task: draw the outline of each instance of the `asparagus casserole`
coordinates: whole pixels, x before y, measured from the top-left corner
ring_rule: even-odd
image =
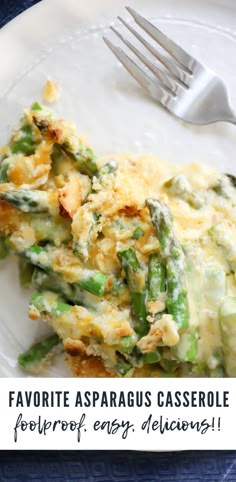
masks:
[[[54,354],[64,351],[74,374],[78,376],[229,376],[236,377],[236,250],[235,246],[236,232],[236,179],[231,175],[221,174],[212,168],[195,164],[184,166],[168,164],[154,157],[119,155],[98,158],[87,144],[77,134],[73,125],[63,120],[54,120],[51,114],[36,102],[24,115],[19,129],[13,133],[8,145],[3,147],[0,168],[0,258],[6,257],[9,252],[17,256],[21,286],[33,288],[34,292],[29,303],[29,315],[32,320],[43,319],[51,326],[53,334],[20,354],[18,360],[21,368],[32,373],[39,373]]]

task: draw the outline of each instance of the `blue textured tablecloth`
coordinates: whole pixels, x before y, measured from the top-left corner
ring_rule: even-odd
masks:
[[[231,451],[211,452],[210,451],[165,453],[119,452],[67,452],[59,451],[57,452],[0,452],[0,482],[8,480],[12,482],[28,481],[41,482],[73,481],[86,482],[236,482],[236,452]],[[27,8],[39,2],[41,0],[0,0],[0,28],[9,21]]]
[[[0,28],[3,26],[13,18],[28,8],[34,5],[40,1],[41,0],[0,0]]]

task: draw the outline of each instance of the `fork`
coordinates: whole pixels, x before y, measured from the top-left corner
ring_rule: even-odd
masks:
[[[151,43],[121,17],[117,17],[123,24],[153,56],[153,61],[145,55],[113,26],[109,27],[140,61],[140,65],[125,53],[121,48],[110,41],[107,37],[103,37],[106,44],[127,70],[148,93],[174,115],[188,122],[201,125],[224,121],[236,124],[236,117],[230,104],[228,90],[223,80],[213,71],[198,61],[151,23],[130,7],[126,7],[136,23],[140,27],[167,52],[168,56],[164,55]],[[159,64],[165,66],[163,71]]]

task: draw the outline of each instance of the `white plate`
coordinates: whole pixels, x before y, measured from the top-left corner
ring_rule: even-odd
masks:
[[[44,0],[7,25],[0,33],[1,66],[0,89],[0,143],[5,143],[12,127],[16,125],[23,108],[40,99],[42,86],[48,77],[60,83],[62,91],[61,101],[55,107],[56,114],[76,121],[79,129],[87,133],[92,144],[99,153],[107,153],[117,151],[128,151],[154,153],[173,162],[186,162],[199,161],[217,166],[227,172],[236,172],[236,133],[234,125],[221,124],[205,127],[194,127],[176,120],[145,95],[115,59],[102,41],[102,35],[107,32],[110,24],[116,21],[117,14],[129,15],[123,8],[125,0]],[[130,0],[129,4],[154,21],[198,59],[205,62],[226,80],[236,111],[236,70],[235,66],[236,46],[236,5],[234,0],[156,0]],[[41,336],[44,325],[27,320],[27,304],[30,294],[19,288],[15,263],[1,262],[0,281],[0,376],[25,376],[17,367],[16,356]],[[71,376],[61,359],[45,376]]]

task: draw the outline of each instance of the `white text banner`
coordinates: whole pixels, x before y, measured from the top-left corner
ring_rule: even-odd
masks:
[[[236,438],[232,436],[236,431],[235,409],[236,405],[236,381],[232,379],[177,379],[172,378],[152,379],[129,379],[33,378],[2,378],[0,396],[0,449],[27,450],[39,449],[46,450],[66,449],[93,450],[155,450],[236,449]]]

